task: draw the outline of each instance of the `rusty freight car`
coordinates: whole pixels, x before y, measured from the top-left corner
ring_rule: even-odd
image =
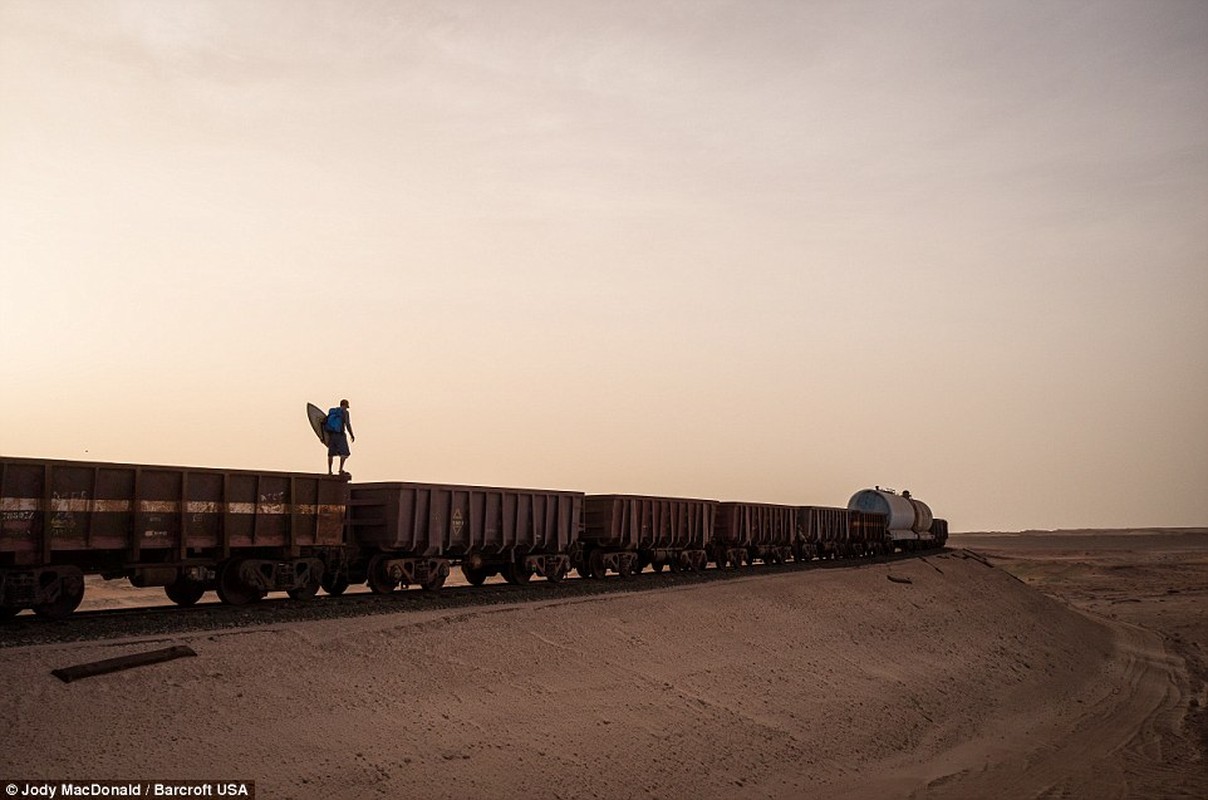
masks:
[[[948,523],[946,519],[933,517],[931,528],[934,546],[939,547],[945,546],[948,539]]]
[[[135,586],[163,586],[169,598],[181,605],[194,604],[207,589],[216,589],[223,602],[239,605],[259,599],[269,591],[282,590],[297,598],[313,596],[323,581],[325,563],[340,561],[347,486],[343,479],[317,475],[0,457],[0,614],[10,616],[27,607],[46,617],[62,617],[74,611],[84,595],[84,574],[99,574],[107,578],[127,577]]]
[[[717,502],[709,500],[621,495],[588,495],[585,500],[583,533],[580,545],[574,552],[575,567],[581,576],[603,578],[610,570],[624,578],[651,565],[657,572],[667,566],[674,570],[704,570],[709,560],[706,548],[713,539]]]
[[[350,543],[358,550],[350,574],[351,581],[365,581],[375,593],[390,593],[400,586],[417,585],[427,590],[442,587],[453,563],[458,563],[468,582],[479,586],[491,575],[500,574],[511,584],[525,583],[535,574],[557,583],[568,574],[571,564],[568,551],[579,535],[584,495],[579,492],[391,482],[351,484],[349,509]]]
[[[709,547],[711,559],[720,567],[752,564],[757,559],[767,563],[784,563],[796,555],[800,531],[800,516],[796,507],[782,505],[735,502],[723,502],[718,505],[713,539]]]
[[[883,514],[867,511],[851,510],[849,514],[849,524],[852,555],[859,556],[877,555],[892,552],[893,542],[888,529],[888,517]]]
[[[824,559],[844,557],[850,547],[850,515],[847,509],[834,507],[803,506],[799,508],[799,523],[803,532],[803,537],[799,546],[799,557],[804,561],[816,557]]]

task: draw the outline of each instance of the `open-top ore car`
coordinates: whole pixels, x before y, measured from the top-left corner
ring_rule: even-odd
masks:
[[[135,586],[163,586],[171,600],[185,606],[196,602],[207,589],[215,589],[224,603],[245,604],[271,591],[286,591],[297,598],[313,596],[320,587],[326,560],[339,558],[344,546],[345,482],[337,478],[307,474],[225,470],[7,458],[0,458],[0,614],[11,615],[26,607],[47,618],[71,614],[83,598],[85,573],[128,578]]]
[[[625,577],[650,565],[658,572],[666,566],[673,570],[704,570],[710,560],[706,548],[712,538],[717,502],[709,500],[621,495],[587,495],[584,508],[584,529],[574,555],[577,570],[582,576],[602,578],[610,571]]]
[[[724,502],[719,504],[713,540],[710,546],[710,558],[718,567],[751,565],[757,560],[771,564],[782,564],[795,557],[798,550],[798,543],[803,536],[798,509],[792,506],[754,503]]]
[[[349,514],[349,542],[355,553],[350,562],[351,580],[367,583],[375,593],[390,593],[400,586],[418,585],[425,589],[438,589],[450,573],[451,564],[458,563],[469,584],[480,585],[491,575],[501,574],[510,584],[525,583],[535,574],[557,583],[567,575],[571,565],[568,551],[578,538],[584,494],[575,492],[410,483],[367,483],[350,485]]]

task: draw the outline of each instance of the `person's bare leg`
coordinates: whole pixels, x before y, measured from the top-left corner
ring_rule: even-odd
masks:
[[[328,460],[328,475],[332,474],[333,456],[329,455]]]

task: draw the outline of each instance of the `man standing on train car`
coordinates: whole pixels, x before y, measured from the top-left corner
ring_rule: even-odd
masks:
[[[348,399],[342,399],[339,406],[329,410],[324,426],[328,444],[328,475],[332,474],[333,458],[339,455],[339,475],[347,475],[344,469],[346,459],[350,456],[349,438],[355,443],[355,436],[351,424],[349,412],[349,403]]]

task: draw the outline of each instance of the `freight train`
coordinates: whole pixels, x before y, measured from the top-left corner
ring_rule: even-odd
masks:
[[[0,457],[0,618],[10,618],[25,608],[52,620],[72,614],[84,596],[84,575],[125,578],[138,587],[162,586],[171,601],[187,607],[213,589],[224,604],[245,605],[280,590],[296,600],[343,592],[354,584],[366,584],[373,593],[388,594],[408,585],[438,590],[456,566],[473,586],[497,574],[514,585],[539,576],[557,584],[573,570],[582,578],[626,577],[646,569],[687,571],[827,558],[850,558],[944,546],[948,524],[908,493],[878,488],[858,491],[843,508],[400,482],[357,483],[327,475],[120,464]]]

